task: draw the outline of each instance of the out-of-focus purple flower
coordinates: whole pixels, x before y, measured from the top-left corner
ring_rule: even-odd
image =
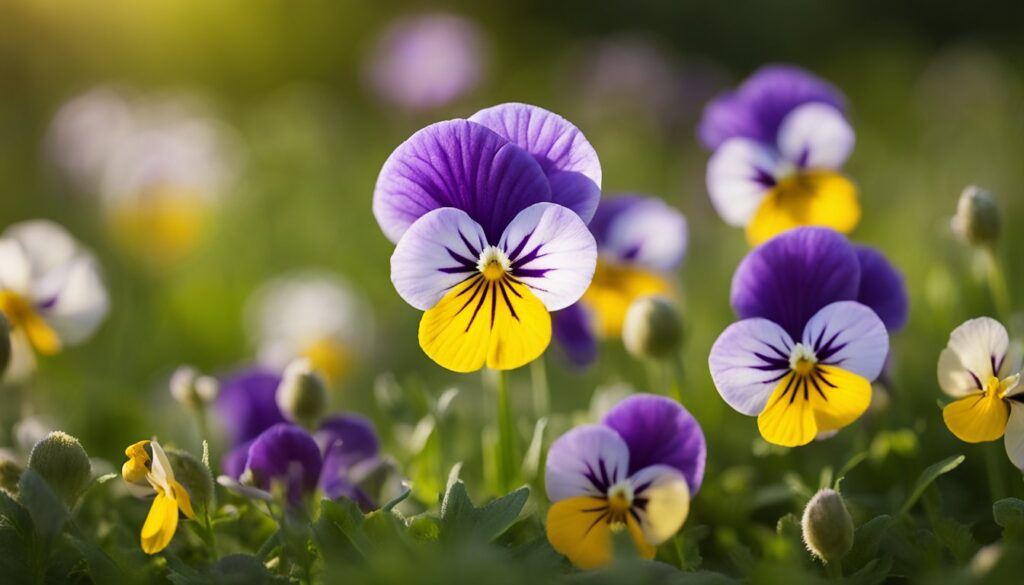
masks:
[[[883,322],[890,333],[900,330],[905,326],[909,313],[909,300],[904,277],[889,261],[881,251],[867,246],[855,245],[856,253],[860,264],[861,279],[857,300],[873,309]]]
[[[705,465],[706,445],[702,430],[696,420],[678,403],[664,397],[643,394],[629,397],[609,412],[601,424],[577,427],[559,438],[551,447],[546,464],[545,481],[548,497],[553,503],[548,515],[547,533],[552,546],[581,568],[599,567],[610,562],[611,532],[627,528],[641,557],[653,558],[656,546],[673,536],[683,524],[688,514],[690,499],[699,491]]]
[[[363,417],[355,415],[339,415],[325,420],[315,434],[324,454],[324,464],[319,484],[325,495],[332,499],[344,496],[352,499],[365,509],[373,509],[378,503],[359,486],[367,471],[372,471],[375,463],[379,463],[379,441],[373,424]]]
[[[441,107],[461,97],[476,88],[484,76],[487,50],[484,34],[476,23],[462,16],[449,13],[432,13],[400,18],[386,27],[375,41],[367,67],[366,78],[369,85],[381,98],[409,110],[423,110]]]
[[[593,322],[594,317],[590,315],[583,302],[577,302],[564,309],[552,313],[552,336],[571,364],[578,367],[584,367],[594,362],[598,354],[598,345]]]
[[[220,393],[215,404],[228,434],[230,443],[236,445],[252,440],[265,430],[278,423],[287,422],[276,403],[276,393],[281,380],[280,374],[258,367],[252,367],[238,371],[223,380]]]
[[[300,427],[287,423],[277,423],[262,433],[251,443],[246,464],[246,472],[250,473],[253,485],[264,490],[270,490],[273,483],[280,482],[287,486],[288,500],[294,503],[301,501],[302,496],[313,492],[318,485],[323,463],[320,449],[312,436]]]

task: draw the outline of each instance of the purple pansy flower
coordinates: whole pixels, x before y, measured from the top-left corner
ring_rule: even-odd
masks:
[[[425,312],[419,330],[419,343],[427,355],[446,368],[464,373],[487,366],[497,369],[514,369],[536,358],[546,349],[552,335],[549,312],[567,307],[577,300],[589,285],[596,262],[596,246],[586,226],[600,198],[601,169],[595,152],[579,130],[562,117],[537,107],[521,104],[505,104],[480,111],[468,120],[458,119],[432,124],[413,135],[392,153],[381,170],[374,194],[373,211],[385,235],[397,244],[391,260],[391,278],[402,299]]]
[[[636,299],[651,295],[671,295],[671,274],[682,262],[687,249],[688,227],[684,215],[657,197],[633,194],[602,200],[590,224],[598,248],[598,262],[594,277],[588,290],[576,305],[552,314],[554,337],[561,345],[571,363],[584,367],[597,358],[597,337],[618,338],[629,307]]]
[[[222,383],[215,406],[229,437],[231,445],[238,445],[249,442],[265,430],[278,423],[287,422],[276,403],[276,393],[281,380],[280,374],[263,368],[253,367],[243,369],[228,376]]]
[[[852,152],[856,137],[846,118],[843,96],[833,86],[798,68],[774,65],[759,69],[736,90],[718,97],[707,106],[698,132],[703,143],[714,152],[707,167],[707,185],[712,202],[722,218],[731,225],[745,227],[750,244],[758,244],[787,229],[803,225],[823,225],[847,233],[857,226],[860,215],[855,186],[837,172]]]
[[[872,252],[871,259],[885,264],[867,264],[863,274],[858,250],[840,234],[827,228],[807,228],[789,230],[752,251],[738,267],[732,283],[732,306],[742,320],[730,325],[719,337],[710,351],[709,366],[717,389],[727,403],[742,414],[757,416],[759,429],[767,441],[789,447],[808,443],[820,432],[835,431],[853,422],[868,408],[871,396],[870,382],[879,376],[888,353],[887,327],[873,307],[878,306],[895,325],[905,320],[905,303],[877,301],[905,294],[901,281],[885,260]]]
[[[312,493],[318,485],[323,463],[320,449],[313,437],[300,427],[289,423],[277,423],[262,433],[251,444],[245,471],[250,474],[253,486],[268,491],[274,482],[282,482],[287,488],[288,500],[294,503],[301,501],[303,494]]]
[[[608,413],[601,424],[577,427],[556,440],[550,449],[546,465],[545,481],[548,497],[554,503],[548,512],[547,533],[552,546],[582,569],[606,565],[610,561],[612,532],[627,528],[641,556],[653,559],[656,546],[674,535],[686,519],[691,498],[699,491],[704,472],[706,445],[702,429],[692,415],[676,402],[661,396],[642,394],[627,398]]]

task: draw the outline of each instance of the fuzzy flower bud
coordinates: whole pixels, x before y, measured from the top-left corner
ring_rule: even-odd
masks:
[[[5,372],[10,361],[12,349],[10,335],[10,325],[6,317],[0,312],[0,377]]]
[[[40,475],[70,507],[91,480],[91,463],[86,452],[77,439],[61,431],[53,431],[34,446],[29,456],[28,467]]]
[[[826,563],[839,562],[852,548],[854,537],[854,528],[852,519],[840,494],[834,490],[825,488],[819,491],[809,502],[805,508],[801,523],[804,543],[812,554]]]
[[[192,504],[209,509],[214,492],[213,478],[210,469],[192,454],[187,452],[175,449],[166,449],[165,451],[174,473],[175,479],[179,481],[189,492]]]
[[[327,390],[322,377],[313,370],[310,360],[303,358],[294,360],[286,367],[276,394],[276,401],[279,408],[287,419],[307,428],[314,428],[325,411],[327,403]]]
[[[170,390],[176,401],[190,408],[200,408],[216,399],[219,392],[219,384],[217,380],[209,376],[201,375],[199,371],[190,366],[181,366],[173,374],[170,380]]]
[[[997,240],[1000,232],[1001,218],[999,206],[990,192],[977,186],[972,185],[965,188],[960,197],[957,208],[957,212],[952,221],[952,227],[955,233],[968,243],[981,246],[992,246]]]
[[[623,329],[623,341],[627,351],[636,357],[662,359],[670,357],[681,348],[683,339],[681,315],[672,302],[662,297],[651,296],[638,299],[632,303],[626,314]]]

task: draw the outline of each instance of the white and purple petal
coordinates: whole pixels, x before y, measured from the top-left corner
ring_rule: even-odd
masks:
[[[683,524],[689,512],[690,501],[694,493],[689,487],[687,479],[674,467],[666,465],[652,465],[639,470],[629,478],[634,490],[634,508],[639,518],[641,529],[648,543],[656,546],[674,536]]]
[[[790,371],[790,358],[794,344],[792,337],[780,326],[764,318],[750,318],[734,323],[725,329],[712,346],[709,357],[709,368],[716,388],[726,403],[739,412],[752,417],[761,413],[778,382]]]
[[[597,240],[600,254],[621,263],[627,263],[658,272],[667,272],[676,269],[684,258],[687,249],[688,227],[685,216],[659,198],[640,195],[625,195],[602,201],[589,227]]]
[[[889,342],[888,333],[881,319],[867,306],[855,301],[841,301],[825,306],[808,321],[802,337],[802,344],[812,348],[819,363],[835,366],[856,374],[873,382],[881,372],[888,354]]]
[[[407,303],[420,310],[429,310],[452,288],[469,277],[478,273],[477,263],[483,250],[488,246],[483,229],[462,210],[447,207],[431,211],[421,217],[403,234],[394,251],[391,260],[391,279],[398,293]]]
[[[706,172],[706,183],[712,204],[723,220],[730,225],[740,227],[747,225],[754,216],[768,192],[775,183],[782,160],[773,148],[746,138],[732,138],[721,145],[710,158]]]
[[[782,326],[794,340],[800,338],[807,321],[822,308],[831,303],[844,300],[856,300],[860,287],[860,264],[854,248],[841,234],[828,228],[816,227],[801,227],[784,232],[753,250],[745,257],[734,274],[731,290],[731,303],[739,318],[762,317]]]
[[[499,246],[507,255],[511,263],[511,272],[513,276],[528,285],[549,311],[560,310],[576,302],[589,287],[596,267],[597,253],[595,239],[578,215],[566,207],[550,203],[538,203],[520,212],[502,235]]]
[[[600,200],[602,177],[602,172],[597,153],[580,130],[565,118],[540,107],[519,103],[508,103],[481,110],[468,120],[484,125],[511,142],[525,149],[539,162],[550,182],[553,202],[572,209],[587,223],[591,220]]]
[[[634,474],[644,468],[662,465],[674,469],[684,476],[691,494],[697,494],[702,482],[706,457],[706,442],[702,429],[694,417],[679,403],[666,397],[649,394],[638,394],[625,399],[605,416],[602,423],[616,431],[626,443],[629,449],[630,475]]]
[[[628,477],[629,461],[630,456],[627,444],[615,431],[605,425],[586,425],[575,428],[558,438],[550,447],[546,463],[545,482],[548,497],[551,503],[578,496],[605,497],[609,488]]]
[[[855,144],[855,133],[842,112],[834,106],[819,102],[814,102],[798,106],[783,119],[778,131],[777,144],[780,151],[786,159],[803,169],[838,169],[844,164],[851,154]]]
[[[40,313],[47,322],[57,333],[63,343],[70,345],[81,343],[93,334],[106,316],[109,309],[109,301],[106,289],[101,279],[97,262],[90,256],[82,254],[58,268],[47,273],[47,277],[39,281],[37,294],[42,294],[35,299]]]
[[[988,317],[979,317],[965,322],[956,328],[951,334],[946,348],[941,352],[938,365],[938,377],[940,386],[945,393],[954,397],[959,397],[983,389],[991,376],[1003,376],[1012,374],[1007,356],[1009,352],[1009,337],[1006,329],[1000,322]]]
[[[416,220],[432,210],[445,207],[454,207],[465,212],[483,228],[489,242],[497,241],[504,229],[519,212],[535,203],[551,201],[551,188],[542,168],[529,153],[482,125],[465,120],[451,120],[433,124],[417,132],[398,147],[385,162],[378,177],[373,200],[374,215],[386,236],[396,243]]]
[[[861,278],[857,301],[870,307],[881,319],[890,333],[900,330],[906,323],[909,312],[909,299],[904,277],[879,250],[866,246],[854,245],[861,269]]]

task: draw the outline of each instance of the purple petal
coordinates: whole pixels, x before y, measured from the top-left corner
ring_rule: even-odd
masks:
[[[766,319],[752,318],[733,323],[722,332],[711,348],[708,361],[713,383],[725,402],[737,411],[750,416],[755,416],[762,412],[775,387],[791,369],[790,358],[795,341],[780,326]]]
[[[381,228],[389,239],[396,243],[413,223],[429,211],[444,207],[454,207],[465,212],[482,227],[490,243],[497,242],[503,230],[519,212],[535,203],[551,201],[551,189],[545,174],[532,155],[482,125],[464,120],[451,120],[433,124],[419,131],[399,146],[385,162],[377,180],[373,202],[374,213]]]
[[[263,431],[277,423],[286,421],[277,405],[275,397],[277,388],[280,383],[280,376],[276,373],[256,367],[238,371],[224,380],[216,404],[216,408],[229,437],[231,444],[236,445],[253,439]]]
[[[310,493],[316,489],[321,474],[322,460],[319,447],[311,435],[298,426],[287,423],[278,423],[260,434],[251,445],[246,467],[253,475],[254,484],[264,490],[270,490],[272,483],[280,481],[287,485],[289,501],[294,502],[300,501],[303,494]]]
[[[738,267],[732,281],[731,300],[734,310],[741,319],[761,317],[780,325],[794,339],[800,339],[806,322],[824,306],[842,300],[856,300],[860,284],[860,266],[853,246],[839,233],[827,228],[813,227],[801,227],[783,233],[751,251]]]
[[[630,452],[622,437],[609,428],[601,425],[586,425],[574,428],[557,439],[550,447],[545,467],[545,485],[549,501],[554,502],[577,496],[587,496],[604,497],[610,487],[628,477]]]
[[[590,221],[598,205],[601,190],[602,172],[597,153],[579,129],[563,117],[539,107],[518,103],[507,103],[482,110],[470,117],[470,121],[482,124],[513,143],[525,149],[536,158],[550,181],[552,193],[552,201],[573,210],[586,222]]]
[[[889,332],[894,332],[903,328],[907,321],[909,310],[909,299],[903,275],[894,267],[880,251],[867,246],[855,245],[856,253],[860,264],[861,272],[860,288],[856,300],[870,307],[882,320]]]
[[[632,194],[602,200],[590,225],[598,244],[599,253],[618,262],[632,264],[656,271],[665,272],[673,270],[681,263],[687,249],[688,228],[686,220],[682,213],[668,205],[661,198]]]
[[[783,119],[796,107],[811,102],[823,102],[844,111],[844,98],[837,88],[806,71],[797,67],[782,65],[764,66],[754,73],[735,90],[719,96],[706,106],[698,131],[699,137],[707,148],[715,149],[729,138],[742,137],[768,144],[775,144],[777,132]]]
[[[827,306],[813,316],[806,326],[802,340],[803,344],[812,348],[819,362],[836,366],[865,378],[870,382],[875,380],[881,372],[888,354],[889,342],[888,334],[882,321],[869,307],[854,301],[841,301]]]
[[[598,347],[591,316],[581,302],[577,302],[564,309],[551,313],[552,323],[552,336],[564,352],[570,363],[579,367],[587,367],[597,359]]]
[[[653,465],[667,465],[676,469],[685,477],[692,494],[696,494],[702,482],[706,456],[706,443],[702,429],[694,417],[680,404],[665,397],[648,394],[633,395],[624,400],[605,416],[603,424],[615,430],[625,441],[629,449],[629,475],[633,474],[640,470]]]
[[[373,423],[367,418],[351,414],[344,414],[331,417],[324,421],[316,433],[316,439],[324,450],[324,457],[321,484],[347,475],[349,469],[360,462],[377,457],[379,450],[379,440]]]
[[[245,470],[252,441],[246,441],[230,449],[223,457],[221,461],[221,470],[223,474],[237,480],[241,477]]]

